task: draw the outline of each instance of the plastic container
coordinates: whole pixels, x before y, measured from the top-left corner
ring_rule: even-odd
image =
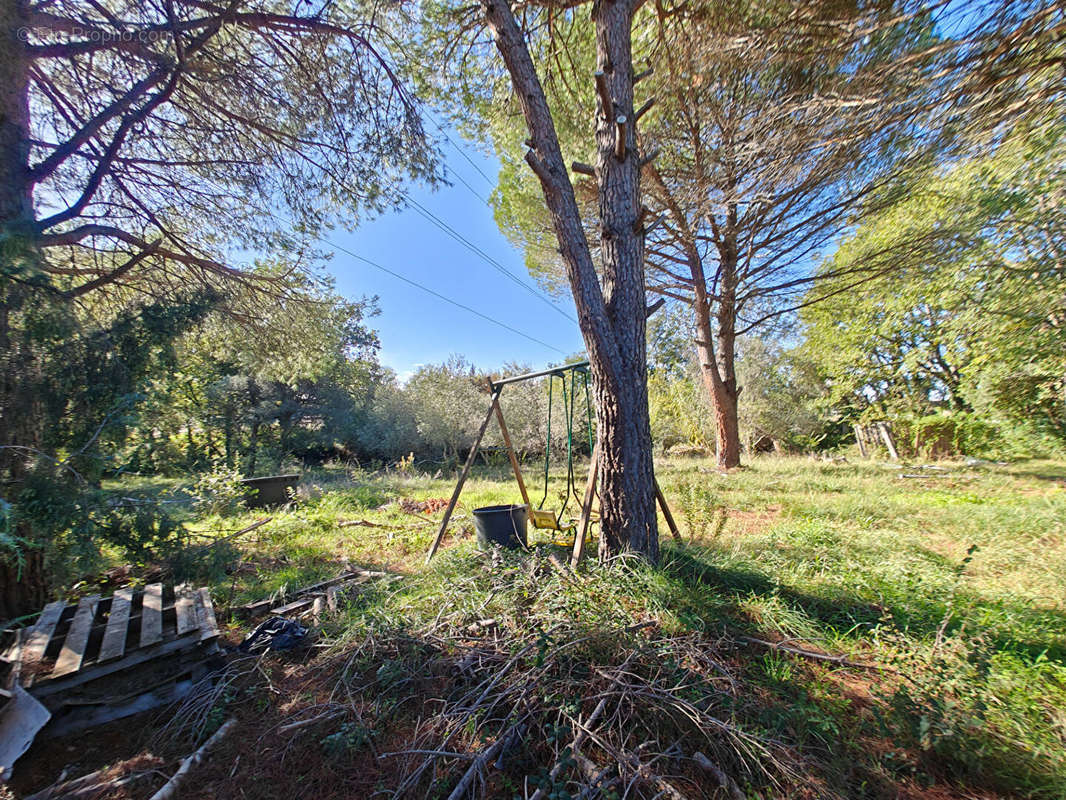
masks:
[[[498,505],[473,509],[473,515],[479,549],[488,550],[494,544],[513,549],[525,548],[527,544],[528,509],[526,505]]]
[[[245,502],[247,508],[258,508],[283,505],[291,499],[290,490],[294,491],[300,480],[300,474],[286,474],[242,479],[241,483],[247,491]]]

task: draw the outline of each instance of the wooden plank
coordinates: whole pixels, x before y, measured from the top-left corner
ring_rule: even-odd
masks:
[[[162,591],[163,587],[160,582],[146,585],[143,597],[141,619],[140,644],[141,648],[158,643],[162,638]]]
[[[372,577],[383,577],[388,573],[377,573],[359,569],[346,572],[334,578],[284,593],[281,597],[267,598],[241,607],[235,610],[239,617],[254,616],[269,611],[272,606],[282,600],[300,596],[325,589],[330,586],[355,580],[362,582]]]
[[[186,583],[175,587],[175,605],[177,634],[182,635],[199,627],[199,621],[193,597],[193,588]]]
[[[167,655],[195,651],[200,645],[199,631],[181,637],[177,637],[150,648],[130,650],[123,659],[115,659],[103,664],[92,664],[77,672],[54,680],[49,677],[42,682],[34,684],[31,691],[34,696],[40,699],[66,691],[70,689],[111,674],[124,671],[140,664],[162,658]]]
[[[592,504],[594,498],[600,459],[600,443],[597,437],[591,456],[591,462],[584,495],[580,520],[575,532],[575,537],[571,559],[571,567],[575,569],[584,556],[585,541],[591,520]]]
[[[51,677],[60,677],[80,669],[85,653],[86,646],[88,642],[98,604],[100,599],[99,595],[93,595],[82,598],[79,602],[68,632],[65,638],[54,668],[51,673]]]
[[[129,588],[124,588],[116,591],[113,595],[107,624],[99,656],[97,660],[100,663],[124,656],[133,594],[133,590]]]
[[[878,422],[876,425],[893,461],[899,461],[899,455],[892,436],[889,424],[886,422]]]
[[[666,519],[666,526],[673,535],[674,533],[674,539],[681,542],[681,533],[677,528],[677,523],[674,522],[674,515],[669,510],[669,506],[666,505],[666,497],[661,489],[659,489],[659,480],[652,476],[652,481],[655,481],[656,487],[656,499],[659,500],[659,508],[662,509],[663,515]]]
[[[520,467],[504,418],[501,405],[497,402],[494,407],[496,417],[509,458],[516,481],[518,485],[523,502],[527,507],[532,508],[527,490],[521,472]]]
[[[856,424],[853,425],[853,429],[857,445],[858,445],[862,458],[868,458],[868,452],[863,431],[861,425]]]
[[[9,660],[10,668],[6,681],[7,690],[13,690],[15,686],[21,685],[21,672],[23,660],[22,656],[23,648],[23,641],[25,636],[32,628],[27,629],[16,629],[14,632],[14,641],[10,649],[5,655],[5,660]]]
[[[62,602],[54,602],[47,605],[43,610],[36,624],[30,628],[22,642],[22,662],[27,663],[38,661],[43,657],[48,644],[52,637],[66,604]]]
[[[426,559],[426,564],[430,561],[438,549],[446,531],[448,523],[456,505],[466,479],[475,459],[482,440],[490,421],[494,415],[497,407],[502,389],[502,387],[496,389],[492,396],[488,412],[479,430],[466,462],[460,475],[443,517],[438,531]]]
[[[217,637],[219,635],[219,631],[209,591],[206,587],[199,589],[198,593],[201,603],[196,607],[200,618],[201,641]]]
[[[659,504],[670,531],[676,541],[681,542],[682,538],[680,534],[672,514],[667,504],[666,500],[656,479],[653,477],[656,498]]]
[[[271,609],[271,614],[278,616],[285,616],[311,607],[314,603],[315,597],[310,597],[297,600],[282,606]]]

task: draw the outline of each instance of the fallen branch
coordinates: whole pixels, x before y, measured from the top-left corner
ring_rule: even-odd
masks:
[[[569,568],[553,553],[548,555],[548,560],[552,568],[559,573],[562,578],[570,582],[579,584],[584,582],[584,578]]]
[[[700,766],[714,777],[718,781],[719,787],[726,791],[733,800],[745,800],[746,796],[734,780],[709,759],[706,755],[698,751],[693,754],[693,760]]]
[[[599,702],[589,717],[582,725],[570,745],[571,754],[578,754],[589,734],[588,727],[594,725],[602,714],[611,695],[605,695]],[[553,784],[564,765],[564,761],[558,761],[549,773],[549,778]],[[546,793],[539,787],[530,800],[544,800]],[[626,663],[621,669],[628,665],[628,658]]]
[[[377,758],[382,758],[395,757],[409,755],[427,755],[439,757],[467,759],[476,758],[470,754],[439,750],[419,749],[409,749],[400,751],[381,753]]]
[[[152,796],[149,800],[169,800],[177,795],[180,785],[192,768],[203,761],[210,749],[217,745],[236,725],[236,718],[230,718],[199,748],[192,754],[184,759],[177,772]]]
[[[621,781],[617,774],[608,780],[610,774],[617,771],[617,764],[610,764],[602,769],[590,759],[581,753],[575,753],[573,756],[585,777],[588,784],[579,797],[579,800],[586,800],[598,795],[605,795],[608,789]]]
[[[570,752],[576,756],[591,732],[590,728],[598,722],[606,707],[608,700],[613,696],[609,693],[605,693],[586,721],[577,723],[578,731],[570,745]],[[609,678],[612,686],[618,683],[620,676],[628,667],[636,653],[631,653],[618,668],[615,675]],[[549,778],[553,783],[565,764],[560,760],[549,773]],[[538,788],[530,800],[544,800],[546,795],[543,789]]]
[[[352,566],[339,576],[308,586],[303,587],[233,609],[232,613],[239,617],[253,617],[261,613],[272,611],[277,604],[290,605],[299,598],[326,592],[330,587],[355,583],[362,584],[374,578],[384,578],[397,579],[402,576],[387,572],[367,570]],[[285,609],[286,614],[298,609],[300,605]],[[313,598],[307,601],[308,606],[313,602]]]
[[[200,545],[191,548],[186,552],[195,552],[213,547],[223,542],[230,541],[250,532],[272,521],[273,517],[265,517],[246,527],[238,530],[228,535]]]
[[[367,527],[391,530],[403,530],[405,526],[387,525],[373,522],[369,520],[364,519],[360,520],[346,520],[338,521],[337,525],[339,528],[354,527],[354,526]]]
[[[279,733],[286,733],[323,721],[333,719],[346,713],[345,709],[338,709],[334,709],[328,710],[310,718],[289,723],[282,725],[277,729]]]
[[[109,778],[108,774],[115,771],[117,766],[110,769],[98,770],[78,778],[63,782],[61,777],[59,782],[32,795],[26,796],[23,800],[77,800],[84,798],[96,797],[104,793],[157,773],[155,769],[145,769],[137,770]],[[149,758],[136,760],[143,765],[146,760],[151,764],[162,763],[161,759]]]
[[[739,637],[741,641],[766,647],[775,650],[819,661],[837,664],[846,667],[876,671],[895,671],[890,668],[878,665],[850,661],[846,656],[827,654],[763,640],[752,637]]]
[[[511,737],[513,731],[517,730],[518,724],[512,726],[504,733],[498,737],[494,743],[480,752],[474,759],[472,763],[449,796],[447,800],[461,800],[466,794],[476,777],[483,772],[486,765],[493,760]]]

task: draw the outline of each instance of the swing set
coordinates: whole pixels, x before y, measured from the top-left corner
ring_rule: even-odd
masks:
[[[427,557],[427,564],[438,549],[490,421],[495,415],[523,503],[527,509],[534,528],[574,534],[571,564],[576,565],[582,559],[590,525],[599,518],[592,508],[599,466],[600,450],[593,431],[592,410],[589,393],[589,362],[584,361],[555,368],[488,382],[491,397],[488,411],[481,425],[444,514],[438,531]],[[548,377],[548,409],[544,467],[544,491],[539,503],[534,507],[521,471],[520,464],[512,444],[499,400],[503,390],[507,385]],[[543,508],[548,501],[554,385],[557,378],[560,382],[566,435],[567,460],[566,489],[558,512]],[[578,497],[574,467],[575,443],[575,415],[580,379],[585,399],[587,432],[591,461],[579,517],[564,522],[564,514],[572,498],[576,502]],[[673,537],[680,540],[679,532],[657,481],[654,486],[656,497]],[[569,541],[555,543],[571,546]]]

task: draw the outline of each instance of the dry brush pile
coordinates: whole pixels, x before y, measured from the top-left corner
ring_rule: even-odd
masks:
[[[737,673],[736,642],[724,633],[683,631],[657,598],[656,571],[625,563],[574,574],[544,552],[479,556],[462,547],[443,556],[433,569],[394,588],[368,592],[323,627],[323,654],[312,662],[309,681],[297,693],[307,698],[261,735],[261,747],[301,765],[320,764],[303,778],[325,797],[337,789],[369,791],[380,797],[417,798],[519,797],[524,798],[658,798],[743,797],[745,785],[795,787],[803,783],[797,754],[743,723],[752,702]]]

